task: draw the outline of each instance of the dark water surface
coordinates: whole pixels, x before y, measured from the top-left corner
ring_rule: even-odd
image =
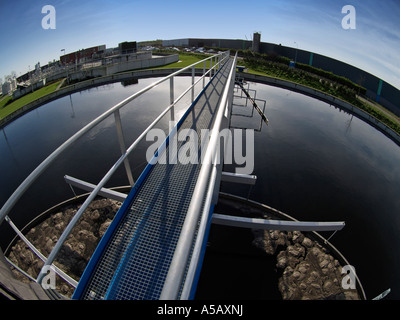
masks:
[[[260,84],[252,84],[252,88],[257,90],[257,97],[267,100],[267,115],[269,119],[269,125],[263,127],[262,132],[255,134],[256,156],[254,173],[258,176],[257,183],[251,194],[252,199],[265,203],[300,220],[309,221],[345,221],[347,226],[330,240],[345,256],[354,267],[363,284],[367,297],[371,299],[389,287],[392,291],[388,298],[399,299],[399,258],[396,252],[400,244],[399,232],[400,228],[400,147],[383,134],[361,120],[350,114],[321,101],[293,92]],[[321,234],[327,237],[332,233],[327,232]],[[235,194],[236,187],[228,190]]]
[[[329,221],[346,221],[346,227],[334,236],[331,241],[355,267],[356,271],[362,282],[368,298],[372,298],[388,288],[393,289],[388,298],[399,299],[399,278],[400,262],[398,256],[400,220],[400,147],[369,125],[350,114],[321,101],[294,92],[254,83],[250,87],[257,90],[257,97],[267,101],[266,113],[269,120],[269,126],[263,125],[262,131],[255,133],[255,174],[258,178],[256,186],[252,190],[250,198],[276,208],[300,220]],[[0,207],[23,180],[41,161],[70,136],[111,106],[151,83],[157,79],[142,79],[138,84],[125,87],[119,83],[93,88],[58,99],[24,115],[0,130]],[[10,216],[21,227],[42,211],[72,196],[71,188],[62,180],[65,174],[96,184],[120,155],[114,123],[115,118],[111,117],[92,130],[73,147],[63,154],[20,200]],[[121,114],[126,141],[130,143],[154,118],[166,106],[165,101],[169,101],[169,83],[158,87],[129,105]],[[136,179],[146,164],[145,153],[148,144],[143,142],[129,159]],[[123,167],[107,186],[128,185]],[[247,187],[224,185],[222,190],[243,196],[247,194]],[[235,269],[221,272],[230,277],[240,270],[248,273],[259,269],[246,268],[244,263],[238,262]],[[182,77],[175,80],[176,96],[181,88],[190,83],[191,79]],[[0,238],[3,247],[10,234],[7,227],[2,226]],[[189,96],[177,109],[182,113],[182,106],[188,103]],[[167,128],[168,119],[159,124],[163,129]],[[249,122],[260,120],[255,115]],[[257,279],[252,276],[248,279],[252,282]],[[234,298],[236,293],[228,288]],[[327,237],[331,233],[322,233]]]

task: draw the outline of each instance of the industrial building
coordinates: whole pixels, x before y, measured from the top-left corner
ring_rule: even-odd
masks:
[[[100,52],[105,51],[106,47],[105,45],[99,45],[101,46],[97,46],[85,49],[80,50],[60,56],[60,61],[62,65],[71,64],[86,63],[84,62],[90,61],[93,59],[93,55]]]
[[[119,53],[122,54],[129,54],[136,53],[137,51],[137,43],[135,42],[121,42],[123,43],[119,43]]]
[[[128,54],[132,54],[137,52],[137,43],[134,41],[130,42],[126,41],[118,44],[118,48],[114,48],[106,49],[106,45],[101,45],[80,50],[66,54],[60,57],[61,65],[72,64],[81,64],[92,61],[96,59],[100,59],[106,56],[118,54],[121,55]]]

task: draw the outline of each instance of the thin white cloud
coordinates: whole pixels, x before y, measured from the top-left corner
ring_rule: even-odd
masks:
[[[354,65],[371,73],[400,88],[399,73],[400,67],[397,56],[400,51],[400,2],[396,0],[377,1],[373,0],[343,0],[327,1],[305,0],[300,1],[290,0],[253,0],[246,2],[246,10],[244,14],[242,1],[219,2],[205,0],[200,4],[182,1],[163,2],[156,0],[151,2],[133,1],[90,1],[60,0],[52,2],[57,10],[57,39],[39,31],[38,42],[45,41],[47,50],[46,55],[58,58],[61,48],[72,51],[93,45],[105,44],[115,46],[121,41],[132,40],[140,41],[160,38],[167,39],[189,37],[249,39],[254,31],[262,31],[262,42],[270,42],[295,47],[294,41],[302,49],[325,55]],[[7,64],[1,64],[0,69],[9,68],[8,61],[15,63],[15,54],[21,45],[28,43],[32,51],[24,52],[26,60],[35,51],[29,38],[20,31],[19,38],[10,47],[2,50]],[[357,11],[357,29],[347,32],[341,28],[341,7],[346,4],[353,4]],[[29,2],[23,17],[25,25],[40,25],[40,3]],[[14,2],[6,7],[18,10],[20,5]],[[41,57],[30,57],[35,61]],[[0,16],[6,18],[0,9]],[[207,10],[195,10],[200,7]]]

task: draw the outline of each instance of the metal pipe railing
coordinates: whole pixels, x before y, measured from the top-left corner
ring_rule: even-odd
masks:
[[[17,234],[21,239],[35,254],[38,258],[44,262],[46,261],[46,257],[30,242],[14,224],[9,217],[5,217],[7,221],[11,227]],[[76,287],[78,283],[72,278],[56,266],[52,264],[52,266],[57,274],[71,285],[74,287]]]
[[[50,165],[60,154],[86,133],[105,119],[130,102],[163,82],[180,74],[198,64],[211,59],[213,57],[209,57],[199,62],[193,64],[177,71],[166,77],[157,81],[120,102],[99,116],[80,130],[61,145],[46,158],[19,186],[5,203],[0,210],[0,225],[6,216],[24,193],[32,184]],[[212,66],[210,64],[210,69],[205,75],[210,72]],[[225,53],[221,53],[221,55],[227,55],[226,51]]]
[[[211,170],[210,183],[208,187],[208,191],[206,197],[199,226],[197,238],[194,246],[189,266],[180,297],[180,300],[185,300],[189,299],[190,294],[192,290],[192,286],[197,269],[197,263],[200,257],[201,252],[203,244],[203,241],[201,241],[204,237],[209,221],[208,217],[209,209],[212,203],[213,192],[215,185],[217,174],[217,167],[214,165]],[[217,153],[216,152],[214,159],[215,161]]]
[[[89,205],[96,197],[97,195],[111,177],[125,160],[129,154],[130,154],[146,135],[163,117],[171,108],[173,106],[171,105],[163,111],[142,133],[131,145],[121,157],[117,161],[106,174],[96,186],[85,201],[81,206],[62,233],[56,244],[52,250],[45,263],[38,277],[39,284],[43,278],[46,274],[44,271],[46,266],[52,264],[63,244],[72,230],[73,228]]]
[[[65,229],[46,261],[36,281],[40,283],[46,274],[44,271],[47,266],[52,264],[63,244],[82,214],[122,163],[124,163],[130,184],[133,184],[133,179],[127,158],[129,154],[133,151],[138,144],[146,135],[164,116],[168,111],[172,110],[171,118],[174,119],[173,108],[183,97],[189,90],[193,89],[196,84],[207,76],[206,75],[219,65],[210,63],[210,68],[198,81],[194,82],[194,69],[197,64],[202,63],[204,67],[206,61],[212,59],[212,56],[177,71],[166,77],[157,81],[129,97],[117,104],[85,126],[61,145],[40,164],[21,184],[14,192],[0,210],[0,225],[7,216],[10,211],[23,194],[32,184],[50,165],[60,154],[86,133],[113,113],[114,114],[121,151],[122,155],[102,179],[91,193]],[[170,100],[171,104],[163,111],[131,145],[127,150],[124,143],[123,138],[122,125],[120,119],[119,110],[124,106],[130,102],[170,78]],[[192,85],[186,90],[175,100],[173,100],[174,95],[173,84],[173,77],[178,75],[191,68],[192,70]],[[220,64],[229,57],[229,52],[220,54],[222,58]]]
[[[194,238],[195,231],[198,223],[202,208],[204,198],[206,197],[209,179],[214,166],[213,161],[218,143],[218,139],[225,110],[227,106],[231,82],[234,78],[237,53],[236,53],[220,103],[216,116],[210,139],[197,181],[181,232],[176,248],[160,297],[161,300],[174,300],[178,299],[179,292],[184,279],[185,273],[189,258]]]
[[[46,261],[38,277],[37,282],[40,283],[46,274],[43,270],[46,270],[46,266],[51,265],[56,257],[66,239],[86,209],[93,200],[122,163],[124,163],[128,156],[136,147],[147,134],[164,116],[174,106],[177,101],[183,97],[185,93],[183,93],[175,102],[167,107],[141,134],[131,145],[123,154],[97,185],[79,209],[63,232]],[[187,89],[190,90],[190,87]]]

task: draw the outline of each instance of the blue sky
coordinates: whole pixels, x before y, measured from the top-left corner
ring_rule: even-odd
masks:
[[[89,47],[104,44],[108,47],[114,47],[124,41],[140,41],[158,39],[205,38],[250,39],[254,31],[261,32],[261,41],[280,44],[291,47],[296,47],[295,41],[299,48],[328,56],[351,64],[375,75],[400,89],[400,0],[332,0],[328,1],[302,0],[283,0],[279,1],[263,0],[238,1],[234,0],[207,0],[197,1],[187,0],[115,1],[95,0],[82,1],[70,0],[46,1],[30,0],[0,0],[0,28],[1,32],[0,59],[0,79],[14,71],[19,75],[25,73],[39,61],[43,66],[54,59],[58,60],[62,49],[70,52]],[[341,10],[344,5],[353,5],[356,10],[356,30],[343,30],[341,23],[343,16]],[[44,30],[41,25],[42,18],[46,15],[41,12],[43,5],[53,5],[56,10],[56,30]]]

